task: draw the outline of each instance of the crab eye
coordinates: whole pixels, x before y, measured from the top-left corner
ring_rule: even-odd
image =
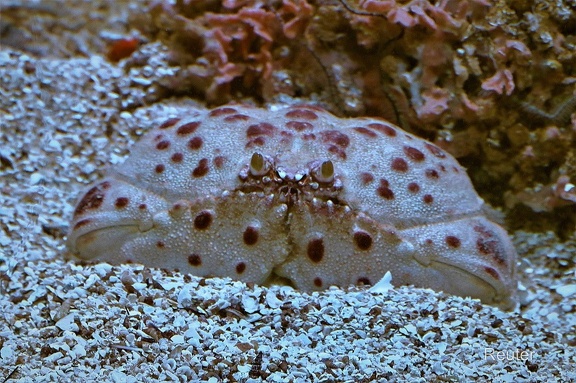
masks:
[[[328,160],[326,160],[320,165],[315,174],[315,177],[319,182],[326,183],[332,182],[334,179],[334,167],[332,161]]]
[[[263,155],[259,153],[253,153],[250,163],[250,173],[254,176],[261,176],[267,173],[269,169],[269,166]]]

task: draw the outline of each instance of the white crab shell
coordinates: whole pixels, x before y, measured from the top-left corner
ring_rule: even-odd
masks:
[[[80,259],[97,259],[114,263],[136,262],[150,266],[175,269],[200,276],[227,276],[242,281],[262,284],[280,280],[305,291],[321,290],[331,285],[373,284],[391,270],[394,284],[410,284],[481,299],[485,302],[509,306],[516,290],[516,253],[505,230],[485,217],[482,211],[483,201],[474,190],[465,171],[454,158],[436,146],[403,131],[390,123],[374,118],[338,118],[319,108],[310,106],[292,106],[273,111],[246,106],[232,105],[204,111],[196,111],[179,119],[170,119],[144,136],[126,161],[109,172],[106,178],[88,187],[76,207],[68,238],[68,248]]]

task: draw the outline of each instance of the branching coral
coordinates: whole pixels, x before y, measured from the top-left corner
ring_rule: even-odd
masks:
[[[261,98],[269,82],[273,81],[273,71],[285,52],[274,52],[278,48],[288,46],[290,41],[301,37],[312,14],[312,6],[302,0],[285,0],[280,3],[270,3],[258,1],[238,1],[228,0],[219,4],[212,2],[203,4],[195,1],[179,1],[174,5],[160,2],[150,8],[148,14],[135,16],[134,22],[146,24],[144,32],[157,37],[166,42],[172,49],[174,62],[185,68],[189,77],[196,80],[181,85],[185,87],[191,86],[195,92],[203,92],[206,99],[211,103],[220,104],[230,100],[238,93]]]

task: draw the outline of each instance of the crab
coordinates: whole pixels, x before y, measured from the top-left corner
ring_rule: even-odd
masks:
[[[285,283],[307,292],[325,289],[331,285],[374,284],[390,270],[395,285],[412,285],[480,299],[487,303],[508,307],[513,303],[516,289],[516,253],[505,230],[487,217],[484,202],[475,191],[465,171],[453,157],[438,147],[378,118],[339,118],[316,106],[297,105],[264,109],[243,105],[229,105],[210,110],[195,110],[180,118],[170,118],[144,136],[133,148],[127,160],[109,171],[105,178],[89,186],[76,204],[67,242],[70,252],[79,259],[96,259],[116,264],[132,262],[208,277],[226,277],[259,284]]]

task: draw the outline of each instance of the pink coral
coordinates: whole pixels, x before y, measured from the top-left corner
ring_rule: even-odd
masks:
[[[510,95],[514,91],[515,87],[513,76],[510,70],[505,69],[498,71],[492,76],[482,82],[482,89],[489,91],[493,91],[499,94],[503,94]]]
[[[448,109],[448,102],[450,97],[450,93],[445,89],[434,87],[436,88],[429,89],[424,92],[422,96],[424,101],[423,105],[417,109],[417,113],[419,117],[423,120],[431,119],[438,115],[439,115]]]
[[[312,6],[303,0],[283,0],[279,13],[280,17],[285,21],[282,27],[284,35],[290,39],[293,39],[303,34],[307,27],[314,10]]]
[[[221,86],[229,86],[234,79],[245,75],[249,67],[261,74],[263,80],[269,79],[272,71],[270,49],[278,26],[275,14],[261,9],[249,9],[243,8],[236,14],[227,15],[219,14],[207,14],[204,19],[211,27],[208,33],[209,40],[216,43],[205,45],[204,53],[209,57],[219,58],[216,63],[217,73],[212,84],[207,91],[206,97],[213,100],[218,97]],[[256,51],[253,47],[256,39],[260,42]],[[256,66],[250,66],[245,62],[256,63]],[[249,82],[246,86],[252,86]]]
[[[567,206],[576,204],[576,186],[570,182],[570,177],[563,175],[558,177],[555,183],[544,186],[540,186],[530,189],[525,190],[515,195],[507,194],[507,204],[511,207],[519,203],[526,205],[536,212],[549,212],[558,207]]]

